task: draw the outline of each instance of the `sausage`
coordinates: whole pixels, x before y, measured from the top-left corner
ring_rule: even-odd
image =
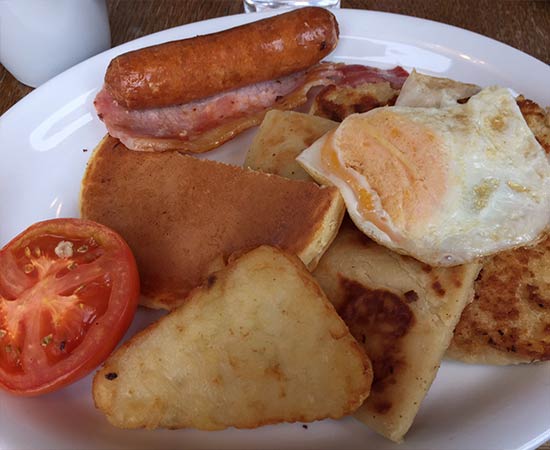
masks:
[[[129,109],[144,109],[183,104],[229,90],[264,81],[276,79],[308,68],[318,62],[335,48],[338,40],[338,25],[333,14],[323,8],[307,7],[220,32],[162,44],[122,54],[111,61],[105,76],[105,87],[119,104]]]

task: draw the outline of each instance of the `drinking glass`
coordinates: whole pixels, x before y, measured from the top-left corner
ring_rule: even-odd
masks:
[[[316,6],[328,8],[336,8],[340,7],[340,0],[243,0],[245,12],[258,12],[281,8],[289,8],[311,6]]]

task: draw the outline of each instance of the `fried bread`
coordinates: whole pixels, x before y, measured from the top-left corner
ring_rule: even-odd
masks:
[[[134,337],[111,356],[94,378],[93,389],[95,403],[113,425],[124,428],[195,428],[207,430],[217,430],[229,427],[252,428],[271,423],[300,421],[305,422],[326,418],[339,418],[354,411],[369,393],[373,372],[370,362],[311,275],[297,258],[270,247],[262,246],[229,263],[226,268],[210,276],[204,285],[191,293],[189,301]]]
[[[408,430],[438,370],[440,363],[451,340],[453,331],[462,311],[473,295],[473,283],[479,270],[479,264],[475,263],[449,268],[432,268],[412,258],[395,253],[369,239],[346,220],[335,240],[323,257],[314,273],[316,279],[350,329],[351,333],[364,348],[373,365],[374,378],[370,395],[354,416],[382,435],[396,442],[401,441]]]
[[[247,153],[244,166],[249,168],[279,175],[291,179],[314,181],[296,161],[295,158],[306,148],[328,131],[335,128],[339,123],[324,118],[302,113],[289,111],[273,110],[267,113]]]
[[[129,151],[116,139],[107,136],[94,151],[83,179],[81,193],[81,216],[109,226],[123,236],[133,251],[139,268],[144,306],[170,309],[183,302],[190,290],[205,280],[209,273],[220,268],[228,255],[264,244],[274,245],[299,256],[309,268],[313,268],[336,234],[344,213],[343,201],[336,189],[320,187],[312,182],[290,180],[277,176],[174,153],[150,154]]]
[[[475,284],[475,299],[464,311],[454,333],[453,339],[447,353],[448,357],[469,363],[501,365],[523,363],[550,359],[550,239],[547,238],[536,246],[518,249],[498,254],[484,262],[483,267]]]

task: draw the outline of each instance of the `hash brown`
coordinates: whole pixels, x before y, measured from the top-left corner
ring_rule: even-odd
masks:
[[[550,238],[535,246],[517,249],[498,254],[484,262],[483,267],[475,284],[475,299],[464,311],[454,333],[453,339],[447,353],[448,357],[470,363],[499,365],[525,363],[550,359]]]
[[[311,114],[329,119],[333,121],[340,122],[350,115],[356,113],[363,113],[382,106],[392,106],[395,102],[399,93],[399,89],[393,89],[388,81],[363,83],[356,86],[340,85],[331,85],[324,88],[315,98],[310,111]]]

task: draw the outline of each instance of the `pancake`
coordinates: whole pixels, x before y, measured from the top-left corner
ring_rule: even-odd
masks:
[[[224,260],[228,255],[264,244],[276,246],[296,255],[312,270],[336,234],[344,213],[343,201],[336,189],[320,187],[313,182],[297,181],[170,152],[155,154],[129,151],[116,139],[107,136],[94,151],[82,182],[81,199],[81,216],[110,226],[125,238],[135,255],[140,273],[143,305],[155,308],[171,309],[184,301],[189,291],[207,278],[208,274],[224,265]]]
[[[547,154],[550,154],[550,108],[543,109],[542,107],[535,102],[520,95],[516,100],[523,115],[530,128],[542,147],[544,148]]]
[[[337,237],[323,257],[313,274],[358,342],[362,344],[373,365],[374,378],[370,395],[354,416],[382,435],[396,442],[401,441],[413,422],[415,416],[437,372],[462,311],[473,295],[473,283],[479,270],[477,263],[449,268],[432,268],[412,258],[397,254],[367,238],[346,220]]]

